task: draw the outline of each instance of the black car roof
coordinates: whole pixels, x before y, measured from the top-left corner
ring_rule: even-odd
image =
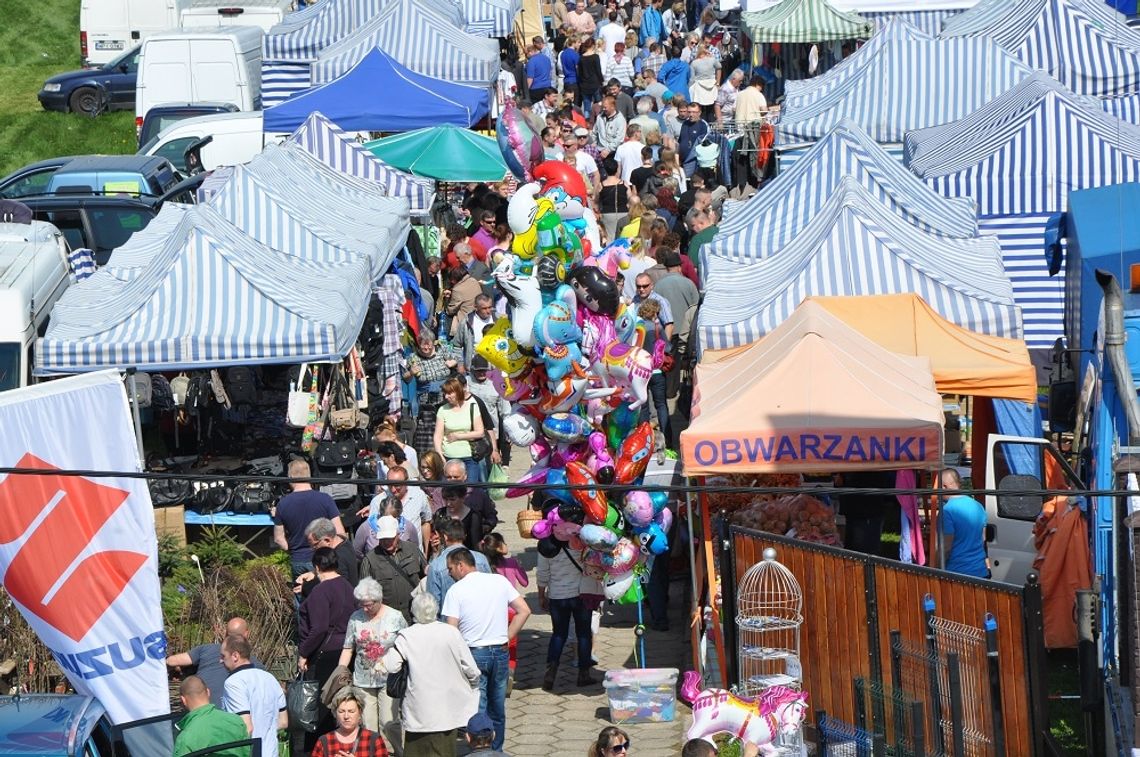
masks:
[[[156,169],[168,161],[161,156],[129,155],[98,155],[77,157],[61,166],[59,173],[66,173],[96,171],[128,171],[143,174]]]

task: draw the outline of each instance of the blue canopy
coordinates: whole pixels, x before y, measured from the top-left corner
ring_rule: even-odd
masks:
[[[469,127],[484,117],[489,109],[489,90],[429,77],[409,70],[379,48],[374,48],[343,76],[326,84],[300,92],[265,111],[264,128],[268,133],[291,132],[303,125],[312,113],[320,112],[344,130],[399,132],[443,124]],[[366,96],[373,92],[380,96]]]

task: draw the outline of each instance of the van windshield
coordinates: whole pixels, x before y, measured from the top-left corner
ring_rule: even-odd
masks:
[[[0,342],[0,392],[20,387],[20,367],[21,345],[14,343],[9,343]]]

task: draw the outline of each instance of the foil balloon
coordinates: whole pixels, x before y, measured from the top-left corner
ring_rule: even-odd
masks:
[[[652,501],[649,495],[643,491],[632,491],[625,495],[622,511],[627,521],[632,528],[637,529],[647,527],[653,520],[654,514]]]
[[[666,507],[658,512],[653,518],[653,522],[658,525],[665,534],[667,535],[673,523],[673,512]]]
[[[633,530],[639,541],[641,550],[646,554],[651,554],[656,556],[664,554],[668,549],[668,541],[665,533],[656,522],[650,522],[647,526]]]
[[[616,547],[619,537],[611,530],[602,525],[592,524],[586,524],[581,527],[579,538],[585,543],[588,548],[602,552],[610,552]]]
[[[566,283],[572,287],[579,304],[584,308],[592,312],[601,314],[612,320],[615,316],[621,303],[620,292],[614,279],[606,275],[600,268],[583,265],[572,268],[566,277]]]
[[[618,605],[629,605],[636,604],[644,600],[645,596],[644,591],[644,587],[639,577],[627,590],[627,591],[615,600]]]
[[[632,484],[643,476],[648,467],[654,444],[654,436],[651,424],[647,421],[640,424],[621,444],[615,466],[615,481],[619,484]]]
[[[626,238],[618,238],[602,249],[584,260],[584,265],[588,267],[596,267],[606,274],[609,278],[615,280],[619,272],[628,269],[639,241]]]
[[[760,754],[771,755],[781,752],[772,745],[782,737],[790,736],[801,730],[803,721],[808,711],[808,693],[781,685],[774,685],[766,688],[755,696],[743,697],[727,690],[715,688],[706,689],[692,698],[693,721],[686,735],[686,740],[697,739],[710,740],[717,733],[728,733],[743,741],[756,745]]]
[[[512,412],[504,417],[502,422],[505,435],[512,445],[520,447],[528,447],[538,439],[540,427],[536,418],[528,413],[518,412]]]
[[[592,432],[592,428],[588,422],[580,416],[570,413],[554,413],[543,420],[541,427],[543,432],[548,438],[565,443],[575,443],[586,439]]]
[[[607,575],[603,582],[603,592],[607,600],[616,602],[631,589],[634,585],[638,584],[637,577],[631,569],[618,575],[612,574]]]
[[[595,360],[591,370],[604,387],[625,387],[631,399],[630,410],[640,408],[648,399],[648,384],[654,370],[660,367],[663,361],[665,343],[663,339],[655,343],[653,355],[637,346],[632,346],[620,341],[615,341],[604,346],[601,353]],[[660,359],[656,356],[660,351]]]
[[[588,438],[588,445],[590,452],[587,463],[594,472],[599,482],[605,484],[613,483],[614,471],[614,460],[608,449],[605,434],[594,430]]]
[[[572,538],[578,536],[582,527],[580,523],[563,516],[564,514],[563,509],[564,505],[553,511],[557,516],[553,525],[552,531],[555,538],[564,541],[568,541]]]
[[[521,476],[516,484],[507,490],[506,495],[509,498],[524,496],[530,493],[530,489],[525,485],[530,484],[538,484],[545,483],[548,475],[549,469],[545,467],[533,467]]]
[[[580,526],[585,523],[586,518],[584,509],[576,502],[573,501],[569,502],[563,502],[558,505],[559,517],[564,521]]]
[[[523,114],[512,102],[508,101],[497,122],[496,131],[498,145],[507,166],[517,178],[528,181],[533,178],[533,169],[539,164],[543,162],[544,154],[541,140],[527,122]]]
[[[649,494],[650,498],[652,501],[655,515],[666,509],[668,501],[668,493],[664,491],[654,491]]]
[[[534,269],[534,275],[544,296],[544,301],[548,295],[552,297],[557,288],[564,282],[566,275],[566,268],[561,259],[556,255],[544,254],[538,260]]]
[[[622,403],[606,416],[606,433],[608,445],[612,449],[619,449],[622,443],[632,432],[638,422],[639,414],[629,408],[628,403]]]
[[[600,524],[605,521],[609,505],[604,494],[595,488],[597,482],[591,470],[584,463],[576,461],[567,464],[565,469],[568,483],[573,486],[584,486],[589,488],[572,490],[571,494],[575,501],[583,508],[586,517],[591,523]]]
[[[546,484],[561,486],[567,483],[565,470],[561,469],[552,468],[547,471]],[[574,502],[569,490],[561,488],[546,489],[546,494],[551,497],[555,498],[564,503],[569,503]]]
[[[562,189],[566,195],[575,199],[584,206],[588,203],[589,197],[584,179],[576,168],[562,161],[545,161],[535,167],[532,173],[534,179],[542,183],[542,194],[549,194],[556,188]]]
[[[623,343],[640,346],[637,327],[639,323],[639,317],[634,307],[622,304],[614,315],[613,322],[616,340]]]
[[[557,542],[553,536],[549,535],[539,539],[537,547],[539,554],[549,559],[553,559],[561,552],[563,545]]]
[[[474,351],[485,358],[489,364],[510,376],[517,376],[531,364],[530,357],[522,353],[510,327],[510,319],[501,316],[489,327],[484,330],[483,335]]]
[[[535,342],[534,327],[535,319],[543,306],[542,297],[537,281],[533,277],[517,275],[513,269],[514,257],[504,255],[504,260],[492,271],[492,277],[512,308],[511,329],[515,339],[520,346],[527,348],[533,347]]]
[[[600,554],[601,567],[611,574],[619,574],[632,569],[640,559],[640,548],[627,538],[620,538],[612,553],[604,553]]]
[[[603,525],[619,536],[624,532],[626,525],[623,513],[612,505],[608,508],[606,518]]]

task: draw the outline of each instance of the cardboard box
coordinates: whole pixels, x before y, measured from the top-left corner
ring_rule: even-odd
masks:
[[[187,543],[184,518],[186,509],[181,505],[173,506],[154,509],[156,533],[160,537],[167,534],[172,535],[180,547],[185,547]]]

